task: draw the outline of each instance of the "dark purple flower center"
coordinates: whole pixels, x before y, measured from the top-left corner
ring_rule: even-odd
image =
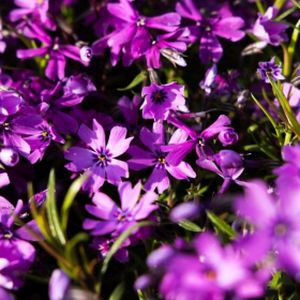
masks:
[[[152,93],[151,98],[152,102],[159,104],[161,104],[165,101],[167,97],[167,93],[163,90],[156,90],[156,91]]]
[[[111,156],[112,156],[110,152],[109,151],[105,149],[101,149],[101,150],[96,156],[95,160],[98,165],[104,168],[104,167],[108,167],[107,166],[111,161]]]

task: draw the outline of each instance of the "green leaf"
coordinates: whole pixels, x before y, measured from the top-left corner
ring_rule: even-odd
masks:
[[[230,225],[229,225],[222,219],[216,215],[212,212],[211,211],[207,211],[207,215],[209,219],[218,230],[223,233],[227,235],[230,239],[234,239],[234,238],[236,234],[235,232]]]
[[[116,287],[112,293],[109,298],[109,300],[119,300],[121,299],[123,295],[125,290],[125,286],[123,282],[121,283]]]
[[[139,73],[132,81],[129,85],[123,88],[119,88],[116,90],[120,91],[124,91],[132,89],[144,81],[147,77],[146,72],[143,71]]]
[[[69,216],[69,212],[75,198],[77,194],[80,190],[83,184],[87,177],[87,176],[82,175],[73,182],[68,190],[66,194],[62,205],[61,214],[61,226],[64,233],[65,235],[66,233],[67,225]]]
[[[300,125],[297,120],[293,111],[286,97],[283,92],[281,87],[280,84],[276,83],[273,79],[268,76],[268,78],[272,86],[274,94],[278,100],[282,108],[287,119],[290,127],[294,132],[300,140]]]
[[[183,220],[185,221],[180,221],[178,225],[183,228],[189,231],[195,232],[199,232],[203,231],[201,227],[198,225],[188,220]]]
[[[272,278],[268,285],[271,289],[279,290],[278,289],[280,288],[281,284],[282,273],[279,271],[275,273]]]
[[[74,237],[68,241],[67,242],[65,246],[65,256],[67,260],[73,262],[71,263],[75,264],[79,261],[78,260],[76,253],[76,249],[78,244],[89,240],[89,236],[87,233],[81,232],[77,234]]]
[[[46,205],[46,209],[49,225],[50,230],[53,237],[55,239],[62,245],[65,245],[66,242],[64,234],[62,230],[58,215],[58,212],[56,204],[55,191],[55,174],[53,168],[50,172],[48,184],[47,195]]]
[[[119,236],[111,247],[104,260],[102,266],[101,270],[101,274],[102,276],[106,273],[108,266],[109,263],[115,253],[120,249],[122,244],[131,234],[131,233],[140,228],[147,226],[151,226],[155,225],[155,223],[148,221],[144,221],[133,225],[126,230]]]

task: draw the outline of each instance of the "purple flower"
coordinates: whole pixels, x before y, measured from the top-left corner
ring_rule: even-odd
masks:
[[[269,7],[266,11],[264,15],[259,14],[258,18],[255,23],[252,30],[251,31],[258,39],[266,44],[270,44],[274,46],[278,46],[282,42],[286,41],[287,37],[285,33],[285,32],[288,27],[288,25],[281,22],[280,22],[273,20],[276,16],[278,11],[273,7]]]
[[[159,286],[160,292],[164,299],[170,300],[177,299],[223,299],[227,293],[235,296],[240,299],[261,296],[264,291],[262,287],[263,283],[251,269],[254,265],[249,263],[233,247],[229,245],[222,247],[216,237],[207,232],[196,237],[192,243],[194,253],[189,246],[187,253],[184,249],[168,246],[163,246],[151,253],[147,260],[148,266],[153,270],[154,280],[150,274],[151,281],[157,281],[155,278],[158,274],[162,275]]]
[[[165,57],[174,64],[185,67],[186,63],[184,59],[179,55],[187,49],[187,43],[183,40],[189,34],[189,30],[185,29],[179,29],[177,31],[157,36],[152,42],[145,54],[148,68],[160,69],[161,65],[160,55]]]
[[[234,42],[241,40],[245,34],[241,29],[244,25],[243,19],[239,17],[235,17],[227,14],[225,16],[217,15],[213,17],[207,18],[203,16],[194,4],[192,0],[182,0],[176,4],[176,11],[183,17],[192,20],[195,24],[189,27],[192,33],[194,39],[200,38],[200,44],[199,55],[202,62],[206,64],[212,63],[217,63],[221,59],[223,51],[222,47],[218,40],[218,36]]]
[[[0,90],[0,119],[4,118],[10,115],[12,115],[18,112],[19,110],[21,105],[24,101],[23,97],[15,91],[13,90]]]
[[[49,282],[49,299],[52,300],[59,300],[64,299],[65,296],[69,287],[70,287],[70,278],[63,271],[59,269],[55,269],[52,273]]]
[[[206,95],[210,95],[212,91],[212,90],[215,80],[217,73],[217,65],[215,64],[213,64],[212,67],[211,67],[206,71],[204,80],[202,80],[199,84],[200,88],[204,90],[205,91]]]
[[[180,121],[172,117],[167,120],[172,123],[176,126],[184,130],[189,135],[190,139],[182,143],[174,144],[170,144],[161,148],[169,153],[168,154],[167,158],[172,164],[176,165],[182,161],[184,157],[194,149],[195,149],[197,154],[200,159],[206,158],[213,155],[211,149],[206,143],[211,139],[218,135],[222,131],[228,130],[231,123],[230,119],[224,115],[220,115],[216,121],[200,133],[199,133],[192,129],[187,126]]]
[[[73,75],[63,80],[58,82],[55,86],[50,89],[43,90],[41,94],[41,99],[42,101],[39,106],[40,113],[51,123],[53,123],[56,130],[64,134],[73,133],[77,132],[79,126],[77,118],[75,118],[69,113],[65,112],[61,109],[75,106],[81,103],[88,94],[96,91],[96,88],[89,78],[83,74],[79,74],[77,75]]]
[[[282,85],[282,90],[284,94],[288,100],[290,105],[293,109],[296,115],[296,118],[300,124],[300,91],[295,85],[285,82]]]
[[[87,147],[72,147],[66,151],[65,156],[71,162],[66,165],[66,168],[74,172],[79,172],[84,171],[90,174],[83,187],[85,190],[89,190],[91,194],[95,192],[104,184],[105,178],[110,183],[116,185],[120,183],[122,177],[129,177],[127,163],[115,158],[126,152],[133,137],[127,138],[126,139],[127,129],[122,127],[116,126],[111,129],[110,136],[106,145],[104,128],[94,119],[93,122],[93,130],[89,129],[85,124],[81,125],[78,132],[79,136],[86,146]]]
[[[126,122],[126,127],[131,130],[133,130],[137,129],[138,118],[139,114],[139,109],[141,102],[141,98],[135,95],[131,101],[127,96],[122,96],[118,101],[118,107],[122,114],[122,115]]]
[[[227,146],[236,143],[238,141],[239,137],[235,130],[232,128],[227,128],[229,129],[222,130],[218,135],[218,139],[222,144],[223,146]]]
[[[92,246],[95,250],[99,251],[99,255],[100,259],[103,259],[107,254],[111,248],[111,247],[116,240],[116,237],[109,238],[97,237],[93,239]],[[126,239],[122,244],[114,256],[115,259],[122,263],[125,263],[129,261],[129,253],[127,249],[126,248],[131,244],[130,239]]]
[[[149,86],[144,87],[142,91],[142,95],[145,99],[141,106],[143,118],[147,119],[162,120],[166,120],[171,110],[176,110],[174,111],[185,109],[184,86],[178,84],[174,82],[168,84],[160,85],[153,83]]]
[[[81,59],[80,54],[80,48],[73,45],[60,45],[56,39],[54,43],[50,43],[45,46],[38,48],[27,49],[17,50],[17,57],[21,59],[26,59],[48,55],[50,57],[45,70],[45,74],[50,80],[62,79],[65,77],[65,73],[66,57],[70,58],[70,59],[84,63]]]
[[[284,190],[284,187],[290,186],[299,187],[300,189],[300,175],[299,177],[300,171],[300,144],[295,144],[297,145],[288,145],[283,147],[282,152],[282,158],[284,159],[285,163],[281,166],[275,169],[274,172],[278,177],[276,181],[278,186],[282,187]]]
[[[133,156],[128,162],[131,169],[140,170],[151,166],[155,167],[145,184],[145,190],[154,190],[156,187],[160,194],[170,186],[169,174],[173,177],[180,180],[191,178],[195,178],[196,174],[188,163],[182,161],[176,165],[172,164],[169,160],[166,152],[162,151],[162,146],[164,143],[164,127],[160,124],[155,124],[154,127],[153,133],[146,128],[142,128],[140,132],[140,139],[142,142],[149,150],[145,150],[137,146],[130,146],[129,153]],[[172,136],[169,142],[171,144],[177,144],[185,141],[187,137],[186,133],[178,128]]]
[[[2,26],[2,21],[0,17],[0,53],[3,53],[6,49],[6,44],[3,40],[3,36],[2,31],[3,31]]]
[[[91,234],[97,236],[111,233],[114,235],[119,235],[125,230],[139,221],[146,219],[152,212],[159,207],[154,203],[158,195],[151,191],[147,192],[140,198],[141,188],[141,184],[139,181],[133,188],[129,182],[119,183],[118,190],[121,202],[121,207],[118,207],[116,203],[109,197],[105,194],[100,192],[96,192],[92,200],[95,205],[86,205],[86,210],[95,217],[101,220],[90,219],[86,219],[83,224],[83,228],[87,230],[91,230]]]
[[[83,46],[80,50],[80,57],[83,62],[90,62],[93,56],[93,52],[92,48],[85,46]]]
[[[30,267],[33,262],[35,255],[35,251],[33,247],[30,243],[20,240],[11,241],[9,240],[0,240],[0,276],[1,278],[0,287],[4,288],[8,290],[16,290],[22,286],[23,282],[23,278],[28,271]]]
[[[12,10],[9,17],[11,21],[15,22],[16,21],[24,17],[25,16],[32,14],[39,17],[42,22],[45,22],[47,19],[47,13],[49,6],[48,0],[14,0],[15,4],[20,7],[20,8]]]
[[[29,145],[31,149],[31,153],[26,158],[33,164],[42,159],[47,149],[51,142],[51,141],[55,141],[60,143],[64,143],[64,139],[60,136],[57,133],[46,121],[42,120],[42,118],[38,118],[35,120],[33,120],[32,117],[27,120],[27,124],[28,128],[24,139]],[[33,125],[30,127],[28,126]]]
[[[299,274],[300,266],[300,261],[298,253],[298,249],[300,240],[300,226],[299,215],[300,211],[299,198],[300,187],[293,184],[286,183],[283,187],[280,183],[276,190],[277,194],[272,195],[268,190],[267,186],[263,182],[255,181],[247,185],[245,196],[237,199],[236,208],[237,212],[248,221],[255,226],[254,235],[259,236],[262,241],[268,245],[269,250],[276,253],[275,259],[274,263],[276,267],[282,268],[293,275]]]
[[[19,161],[19,156],[17,152],[12,149],[8,148],[4,148],[0,149],[0,160],[3,165],[11,167],[16,165]]]
[[[121,52],[124,54],[123,59],[124,64],[127,65],[131,64],[134,59],[138,58],[146,52],[150,48],[151,42],[151,36],[148,29],[157,29],[169,32],[172,32],[176,30],[180,24],[181,17],[176,13],[168,13],[158,16],[151,17],[141,16],[128,0],[121,0],[116,3],[108,3],[106,7],[107,10],[111,15],[113,23],[114,31],[110,32],[92,45],[92,49],[96,54],[103,51],[103,49],[107,46],[111,47],[113,65],[115,64]]]
[[[285,79],[283,75],[282,74],[282,70],[281,65],[276,64],[275,59],[275,57],[272,57],[270,61],[264,62],[259,62],[259,67],[257,71],[261,79],[265,81],[266,83],[270,83],[269,77],[270,78],[276,81],[277,80],[283,80]]]
[[[198,160],[196,161],[197,165],[204,169],[206,169],[219,175],[224,179],[223,183],[219,191],[219,195],[225,193],[230,186],[233,180],[234,181],[239,184],[241,183],[237,180],[244,170],[244,163],[241,155],[231,150],[222,150],[217,153],[211,157],[200,156]]]
[[[29,242],[22,240],[33,240],[35,239],[27,229],[26,227],[21,227],[17,229],[13,228],[15,216],[19,214],[23,207],[23,203],[20,199],[17,203],[16,207],[15,207],[3,197],[0,196],[0,270],[0,278],[1,276],[0,286],[10,290],[19,288],[23,282],[22,275],[25,275],[33,261],[35,257],[35,249]],[[32,230],[35,230],[36,226],[32,220],[25,226],[30,226]]]
[[[196,218],[199,217],[200,209],[199,205],[197,203],[193,202],[186,202],[178,205],[174,208],[172,210],[170,214],[170,220],[175,223],[177,223],[184,220],[191,220]]]

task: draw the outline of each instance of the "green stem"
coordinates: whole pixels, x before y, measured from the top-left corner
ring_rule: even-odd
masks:
[[[290,75],[291,71],[292,64],[293,58],[295,51],[297,43],[299,37],[300,29],[300,18],[297,22],[292,34],[289,46],[288,45],[287,53],[288,51],[290,65],[288,70],[289,72],[287,75],[287,76]]]
[[[281,9],[283,7],[287,0],[275,0],[274,7],[278,8],[276,9]]]
[[[283,44],[281,44],[281,46],[283,50],[283,75],[286,77],[288,77],[291,72],[291,68],[292,64],[291,58],[289,54],[287,46]]]
[[[292,136],[292,132],[289,130],[287,130],[285,136],[284,145],[289,145],[291,141]]]
[[[251,96],[254,101],[258,106],[264,113],[269,120],[273,127],[276,133],[276,135],[278,139],[280,144],[282,140],[280,131],[275,120],[274,119],[267,110],[259,101],[260,100],[256,99],[254,95],[252,93]]]
[[[255,1],[258,11],[262,14],[266,13],[265,12],[264,6],[263,5],[261,1],[262,0],[256,0],[256,3]]]

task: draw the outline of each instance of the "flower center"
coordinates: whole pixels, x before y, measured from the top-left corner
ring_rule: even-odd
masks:
[[[108,150],[102,149],[101,150],[96,157],[96,163],[100,165],[102,167],[107,167],[107,166],[111,161],[111,155]]]
[[[157,91],[153,92],[151,96],[152,102],[156,103],[161,104],[165,101],[167,97],[167,93],[163,90],[155,90]]]
[[[198,140],[198,144],[202,147],[206,146],[205,145],[205,142],[203,138],[199,138]]]
[[[10,123],[6,122],[4,122],[1,126],[3,130],[8,131],[10,130]]]
[[[145,26],[146,22],[146,19],[142,17],[140,17],[137,21],[137,26]]]
[[[7,239],[11,239],[13,236],[12,232],[8,231],[9,232],[5,232],[3,235],[4,238]]]
[[[206,270],[203,272],[206,277],[210,280],[215,280],[217,276],[216,272],[214,270],[210,269]]]
[[[278,223],[275,227],[274,229],[275,235],[281,237],[285,236],[288,230],[288,226],[286,224],[282,223]]]
[[[166,158],[164,157],[159,157],[158,160],[159,163],[162,164],[166,164]]]

